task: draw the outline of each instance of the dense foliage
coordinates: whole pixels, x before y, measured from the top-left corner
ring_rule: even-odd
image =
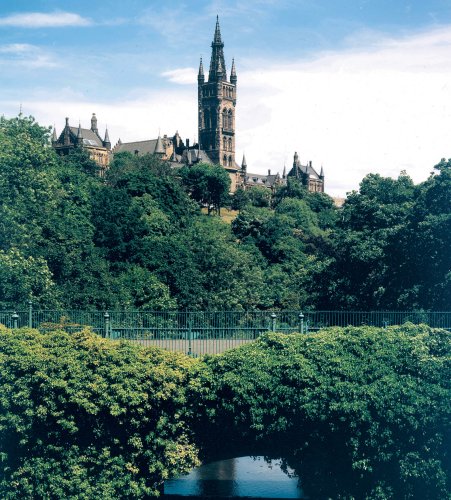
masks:
[[[199,369],[203,391],[197,431],[204,455],[208,458],[253,454],[284,458],[287,465],[295,469],[301,480],[303,491],[310,499],[449,499],[450,461],[451,367],[450,363],[451,345],[448,332],[423,326],[405,325],[384,330],[370,327],[331,329],[305,336],[295,335],[267,334],[254,343],[207,359]]]
[[[205,460],[254,454],[281,458],[300,475],[303,491],[313,499],[443,500],[449,498],[450,464],[451,349],[449,333],[424,326],[405,325],[383,329],[368,327],[331,329],[308,335],[268,333],[253,343],[219,355],[194,360],[186,356],[130,343],[102,339],[89,331],[71,334],[60,331],[46,333],[33,330],[0,330],[0,497],[4,499],[91,498],[144,498],[157,495],[159,483],[198,464],[198,455]]]
[[[102,339],[88,331],[70,334],[61,331],[46,333],[26,329],[11,331],[1,329],[0,334],[0,498],[5,499],[75,498],[88,500],[113,498],[134,499],[155,495],[164,479],[187,470],[197,463],[197,451],[186,423],[186,392],[192,360],[185,356],[156,349],[142,349],[131,344],[114,342]]]
[[[84,150],[75,150],[68,156],[58,157],[49,144],[49,130],[39,126],[32,118],[20,117],[12,119],[0,118],[0,308],[19,306],[31,298],[40,307],[55,308],[225,309],[448,309],[451,302],[451,162],[443,160],[436,167],[436,173],[425,182],[415,186],[403,172],[397,180],[370,174],[361,183],[359,191],[350,193],[342,208],[337,208],[327,194],[309,192],[293,179],[273,193],[267,188],[239,190],[230,199],[228,192],[230,181],[223,168],[201,164],[176,170],[152,155],[140,156],[123,153],[115,155],[105,179],[97,176],[98,168]],[[231,223],[214,214],[227,204],[236,210]]]

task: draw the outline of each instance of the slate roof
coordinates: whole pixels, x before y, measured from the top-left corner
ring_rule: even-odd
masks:
[[[262,174],[257,174],[247,173],[245,181],[247,186],[256,186],[271,187],[279,183],[280,183],[281,179],[279,174],[270,174],[266,175]]]
[[[302,172],[300,173],[306,174],[311,178],[317,179],[319,180],[321,179],[320,174],[319,175],[312,165],[310,161],[307,165],[303,165],[299,163],[297,165],[293,165],[292,169],[289,171],[288,176],[293,177],[298,177],[298,172]]]
[[[84,146],[103,147],[103,143],[102,139],[98,135],[98,134],[94,132],[90,129],[81,128],[82,135],[83,139]],[[79,127],[74,127],[70,126],[70,131],[76,138],[78,134]],[[64,129],[62,135],[64,139]]]
[[[129,152],[135,154],[137,150],[137,155],[154,154],[158,139],[152,139],[148,140],[139,141],[124,143],[117,144],[113,149],[113,153],[125,152]]]
[[[81,131],[83,139],[83,144],[88,147],[95,147],[102,148],[104,147],[102,139],[98,135],[98,134],[94,132],[90,129],[81,128]],[[75,142],[75,140],[78,136],[79,127],[75,127],[69,126],[71,137],[74,140],[71,142]],[[57,141],[57,144],[64,144],[64,139],[65,129],[63,129]]]

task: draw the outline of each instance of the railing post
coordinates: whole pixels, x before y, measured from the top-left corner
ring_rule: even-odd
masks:
[[[304,315],[301,310],[301,312],[299,314],[299,333],[303,334],[304,332]]]
[[[186,353],[190,356],[192,356],[192,320],[189,316],[188,319],[188,353]]]
[[[272,312],[271,317],[271,331],[274,332],[276,331],[276,318],[277,316],[275,312]]]
[[[105,338],[109,338],[110,330],[110,316],[108,312],[109,311],[105,311],[104,316]]]
[[[28,310],[28,327],[31,328],[33,327],[32,314],[33,316],[33,303],[31,299],[28,302],[29,309]]]
[[[19,314],[18,316],[17,312],[14,312],[11,317],[13,322],[13,329],[17,329],[18,328],[18,324]]]

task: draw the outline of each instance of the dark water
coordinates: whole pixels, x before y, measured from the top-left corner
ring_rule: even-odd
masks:
[[[247,456],[205,464],[195,469],[189,474],[176,479],[165,481],[164,492],[170,499],[172,495],[186,497],[211,497],[221,498],[240,497],[286,499],[300,499],[305,498],[299,484],[299,477],[292,477],[293,471],[288,471],[290,475],[285,474],[280,467],[280,460],[272,460],[268,463],[261,457],[251,457]]]

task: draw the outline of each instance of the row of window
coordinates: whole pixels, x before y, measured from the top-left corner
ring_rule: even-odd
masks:
[[[215,128],[216,124],[216,109],[206,109],[204,112],[204,127],[208,129],[211,128]],[[222,112],[222,127],[227,130],[233,130],[233,111],[230,109],[224,108]]]
[[[208,97],[215,96],[216,94],[216,88],[214,87],[204,87],[202,91],[202,93],[204,97]],[[224,96],[229,98],[233,98],[233,87],[225,86],[224,84],[223,89],[223,94]]]
[[[232,139],[230,138],[223,137],[223,149],[227,151],[233,151],[232,144]]]
[[[233,165],[233,161],[232,156],[229,155],[228,158],[225,154],[223,157],[223,166],[228,167],[226,166],[232,167]]]

